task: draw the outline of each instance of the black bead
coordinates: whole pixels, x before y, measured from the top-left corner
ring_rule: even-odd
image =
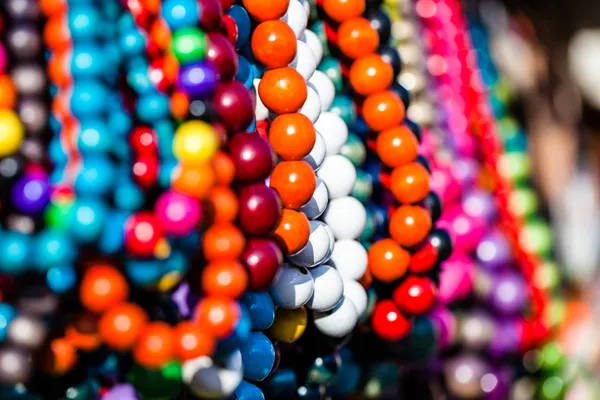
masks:
[[[404,105],[405,109],[407,110],[410,105],[411,101],[410,92],[405,88],[397,82],[393,82],[391,87],[389,88],[400,97]]]
[[[405,119],[404,123],[413,133],[419,142],[420,144],[422,136],[421,128],[418,124],[411,120],[407,119]]]
[[[433,230],[428,237],[428,241],[437,249],[438,255],[438,262],[442,262],[448,259],[452,253],[453,246],[451,237],[448,232],[444,229],[437,228]]]
[[[442,211],[442,203],[438,195],[434,192],[430,192],[422,202],[422,206],[428,210],[431,216],[432,222],[436,221],[440,218]]]
[[[366,17],[369,21],[371,25],[377,32],[379,36],[379,42],[380,46],[386,46],[389,42],[391,35],[391,22],[388,16],[382,11],[378,9],[374,9],[366,12]]]
[[[422,155],[418,155],[416,162],[420,164],[427,169],[428,172],[431,173],[431,168],[428,160]]]
[[[378,52],[384,61],[392,66],[394,73],[394,77],[398,76],[402,69],[402,61],[399,54],[397,50],[389,46],[385,46],[378,50]]]

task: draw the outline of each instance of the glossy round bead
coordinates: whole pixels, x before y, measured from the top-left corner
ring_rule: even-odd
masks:
[[[418,202],[424,199],[429,194],[429,173],[423,166],[417,163],[412,163],[395,168],[391,175],[391,184],[390,189],[397,201],[404,204],[409,204]]]
[[[316,328],[322,333],[330,337],[339,338],[343,337],[351,332],[356,325],[359,316],[355,307],[351,300],[344,296],[334,308],[328,311],[322,312],[314,312],[314,323]]]
[[[195,26],[199,19],[200,10],[196,1],[194,0],[168,0],[162,3],[161,14],[170,28],[173,32],[178,29],[191,27]]]
[[[224,35],[217,33],[209,33],[208,38],[208,45],[206,55],[207,60],[211,62],[217,70],[218,76],[221,80],[226,81],[232,80],[235,77],[238,70],[238,57],[234,47],[233,46]]]
[[[190,321],[181,321],[173,330],[174,342],[174,352],[178,359],[182,362],[201,356],[209,356],[215,351],[215,340],[202,328]]]
[[[256,60],[260,62],[264,67],[269,69],[286,67],[294,60],[297,50],[297,42],[296,37],[293,31],[285,22],[277,20],[270,20],[261,23],[257,26],[252,35],[251,48]]]
[[[13,346],[0,348],[0,364],[3,366],[0,370],[0,382],[6,385],[15,385],[29,380],[34,371],[34,365],[28,352]]]
[[[247,287],[248,279],[248,274],[242,265],[238,261],[224,260],[220,260],[213,262],[206,266],[202,273],[202,284],[203,292],[210,296],[226,297],[235,299],[241,296]]]
[[[401,206],[393,213],[390,219],[390,234],[399,244],[405,247],[411,247],[415,246],[423,241],[431,229],[432,224],[430,215],[424,208],[417,206]]]
[[[295,56],[289,64],[289,66],[293,68],[300,73],[301,76],[307,81],[308,81],[315,71],[317,67],[317,61],[312,51],[306,43],[300,40],[297,40]]]
[[[24,131],[23,126],[17,115],[11,109],[0,109],[0,157],[8,156],[16,152],[20,147],[24,137]]]
[[[246,292],[242,298],[241,301],[249,310],[252,323],[252,330],[266,330],[273,324],[275,317],[275,306],[273,300],[268,292]]]
[[[361,16],[365,10],[365,0],[323,0],[322,6],[326,14],[335,21],[341,22]]]
[[[241,257],[241,260],[248,270],[249,274],[249,288],[252,290],[267,290],[283,261],[283,256],[279,247],[272,240],[259,238],[255,238],[249,240]]]
[[[321,61],[323,57],[323,45],[316,33],[309,29],[305,29],[299,39],[308,45],[313,54],[318,65]],[[309,4],[306,1],[305,4]]]
[[[201,221],[202,211],[199,202],[193,198],[172,190],[163,193],[157,200],[154,207],[154,213],[159,224],[162,232],[178,237],[182,237],[191,233]]]
[[[217,223],[205,231],[202,242],[204,258],[208,261],[229,260],[233,260],[240,257],[245,247],[245,239],[243,233],[235,225],[228,223]]]
[[[235,390],[234,393],[235,399],[240,400],[265,400],[264,394],[261,389],[257,386],[243,380]]]
[[[291,113],[299,110],[307,99],[307,87],[305,81],[297,71],[290,67],[285,67],[269,70],[265,73],[259,84],[258,89],[259,96],[266,107],[271,111],[277,114]]]
[[[211,358],[207,357],[200,357],[190,360],[183,364],[182,369],[183,380],[193,395],[200,398],[228,398],[239,385],[242,380],[242,359],[239,350],[228,353],[220,365],[215,364]]]
[[[310,273],[304,267],[298,267],[288,264],[284,264],[279,270],[272,282],[269,291],[276,305],[285,309],[295,309],[303,306],[310,300],[314,292],[314,281]]]
[[[315,142],[313,147],[308,155],[304,159],[311,167],[314,170],[318,170],[322,164],[325,158],[326,154],[326,149],[325,142],[322,136],[317,132]]]
[[[232,300],[225,298],[209,297],[205,297],[197,304],[194,313],[194,321],[200,326],[205,327],[209,334],[217,339],[221,339],[230,335],[234,330],[237,323],[241,317],[241,310],[239,304]]]
[[[135,360],[140,364],[148,368],[157,368],[170,361],[174,354],[175,344],[173,332],[172,328],[167,324],[163,322],[151,322],[144,327],[134,348],[133,353]]]
[[[290,26],[294,32],[296,38],[300,38],[307,26],[308,20],[308,16],[302,4],[299,0],[290,0],[288,8],[285,15],[280,19],[285,22]]]
[[[219,176],[216,174],[211,165],[207,164],[192,166],[186,165],[185,164],[177,167],[172,174],[172,186],[176,191],[199,200],[207,197]]]
[[[42,176],[40,177],[28,175],[25,175],[18,180],[12,188],[11,193],[11,199],[16,209],[29,215],[39,214],[43,210],[50,200],[50,187],[47,179]]]
[[[322,112],[314,126],[317,132],[319,132],[325,141],[326,153],[328,155],[338,154],[348,139],[348,128],[343,119],[333,112]]]
[[[192,166],[201,166],[211,159],[218,149],[219,145],[219,140],[215,131],[209,124],[196,120],[184,122],[176,131],[173,141],[173,153],[182,163]]]
[[[410,260],[410,253],[404,249],[392,239],[381,239],[373,244],[368,251],[368,259],[369,271],[376,280],[388,283],[392,282],[404,276],[409,266]]]
[[[235,165],[235,176],[237,180],[245,183],[252,182],[261,181],[268,177],[273,167],[273,156],[268,141],[256,133],[241,133],[235,135],[229,142],[229,152]]]
[[[299,113],[292,113],[278,116],[274,119],[269,128],[269,141],[275,153],[284,161],[294,161],[301,160],[309,154],[315,145],[316,137],[315,127],[307,117]]]
[[[393,294],[393,299],[396,305],[403,311],[410,314],[420,315],[430,310],[434,305],[436,297],[436,292],[434,284],[428,277],[410,276],[396,288]]]
[[[364,315],[367,309],[368,303],[368,297],[366,292],[363,286],[358,282],[354,280],[350,279],[343,279],[343,296],[350,300],[356,308],[357,313],[360,319]]]
[[[335,87],[332,81],[324,72],[318,70],[313,73],[308,82],[314,87],[319,97],[321,105],[321,111],[324,112],[330,109],[334,99],[335,95]]]
[[[299,339],[305,331],[307,324],[307,311],[303,306],[295,309],[290,310],[283,308],[278,308],[275,315],[275,319],[272,326],[267,330],[267,335],[274,340],[286,343],[293,343]]]
[[[328,155],[317,172],[317,176],[324,182],[327,187],[330,199],[333,199],[348,196],[351,192],[356,182],[356,170],[350,161],[345,157],[341,155]]]
[[[400,73],[403,65],[398,50],[395,48],[387,46],[383,46],[385,47],[379,49],[378,52],[381,56],[383,60],[391,66],[394,72],[394,76],[397,77]],[[404,94],[400,96],[406,106],[406,104]]]
[[[256,235],[261,235],[266,234],[274,230],[279,222],[281,216],[282,208],[281,201],[275,190],[262,184],[255,184],[244,187],[240,192],[239,197],[240,208],[239,213],[239,222],[241,227],[247,234]]]
[[[315,87],[311,83],[307,83],[307,96],[306,100],[298,112],[306,116],[313,124],[317,121],[319,117],[321,112],[321,108],[320,99]]]
[[[340,301],[342,297],[344,288],[341,276],[335,269],[328,265],[324,264],[310,269],[309,271],[314,281],[314,291],[312,296],[306,305],[310,309],[317,311],[328,311],[335,307]]]
[[[131,215],[127,220],[125,227],[125,248],[131,255],[144,257],[153,255],[156,246],[162,235],[159,222],[155,216],[148,212],[141,212]]]
[[[98,324],[98,331],[103,342],[110,347],[117,350],[122,351],[130,349],[136,342],[142,330],[148,321],[148,315],[140,306],[130,303],[122,303],[112,307],[102,315]]]
[[[379,36],[376,30],[373,28],[368,20],[364,18],[357,18],[344,21],[338,29],[338,45],[341,51],[348,57],[352,59],[363,57],[375,52],[379,44]]]
[[[331,255],[330,249],[333,245],[333,238],[330,236],[325,224],[320,221],[310,221],[310,234],[308,244],[299,252],[289,257],[290,261],[294,264],[303,267],[313,267],[322,263]]]
[[[289,6],[290,0],[278,0],[267,3],[260,0],[243,0],[242,4],[255,21],[266,21],[279,19],[284,16]]]
[[[410,129],[404,125],[400,125],[385,130],[379,133],[376,142],[376,148],[377,154],[383,163],[392,168],[404,165],[414,161],[418,154],[419,144],[416,138]]]
[[[177,82],[177,88],[186,94],[189,99],[195,99],[204,98],[212,94],[217,86],[218,80],[217,71],[211,62],[203,61],[182,66],[179,70]]]
[[[265,379],[270,373],[276,362],[276,352],[272,342],[261,332],[253,332],[240,349],[244,370],[244,378],[252,381],[259,382]]]
[[[307,216],[301,212],[290,209],[284,209],[280,223],[274,233],[275,239],[286,254],[294,254],[301,250],[308,242],[310,233],[310,225]]]
[[[207,40],[206,34],[202,30],[195,27],[189,27],[187,28],[179,29],[174,32],[171,45],[171,51],[177,60],[181,65],[185,65],[203,60],[206,56]]]
[[[212,187],[208,195],[208,210],[207,214],[211,214],[209,219],[215,222],[230,222],[234,221],[238,214],[239,208],[238,200],[235,193],[228,187],[223,185]]]
[[[10,303],[0,302],[0,341],[3,342],[6,340],[7,335],[9,326],[12,321],[17,315],[17,311]]]
[[[390,91],[384,91],[369,95],[364,102],[362,110],[364,119],[366,123],[371,129],[379,131],[393,127],[401,123],[404,118],[405,112],[404,106],[400,98],[394,93]]]
[[[354,61],[350,69],[349,77],[353,90],[362,95],[369,95],[386,90],[392,82],[393,78],[393,68],[388,64],[378,54],[372,54],[360,58]]]
[[[356,198],[348,196],[332,199],[323,215],[324,222],[331,228],[336,239],[357,239],[362,233],[366,225],[366,221],[367,217],[365,207]],[[353,218],[347,218],[350,214]]]
[[[396,341],[405,337],[411,331],[411,322],[403,316],[392,300],[383,300],[377,303],[373,312],[371,323],[374,332],[380,337],[389,341]]]
[[[307,162],[301,161],[283,161],[278,164],[273,171],[270,180],[270,186],[277,191],[284,207],[298,209],[309,201],[316,187],[316,179],[315,174]]]
[[[317,218],[322,215],[328,205],[329,197],[326,185],[325,185],[321,179],[317,178],[316,181],[316,187],[310,200],[304,205],[300,209],[308,218],[312,220]]]
[[[98,312],[106,311],[117,304],[126,300],[129,294],[129,290],[128,285],[123,275],[113,267],[106,265],[98,265],[92,267],[86,271],[81,282],[79,294],[82,303],[89,311]]]
[[[254,118],[254,102],[249,90],[240,82],[234,81],[235,82],[222,83],[218,85],[213,97],[212,104],[221,121],[230,132],[237,132],[246,130]]]
[[[344,279],[358,280],[366,273],[368,262],[368,255],[366,250],[358,241],[349,239],[336,240],[331,257],[330,262]]]

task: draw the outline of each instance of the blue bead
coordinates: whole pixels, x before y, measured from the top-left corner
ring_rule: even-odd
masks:
[[[127,80],[129,84],[136,93],[140,95],[147,93],[154,90],[154,85],[150,80],[147,72],[148,70],[148,64],[140,64],[135,66],[127,73]]]
[[[60,295],[66,292],[75,287],[77,280],[77,276],[75,270],[73,266],[69,264],[59,265],[52,267],[48,270],[46,274],[46,278],[47,286],[55,293]]]
[[[122,210],[133,211],[140,209],[144,202],[144,193],[131,179],[127,178],[122,180],[116,185],[114,193],[114,202],[117,207]]]
[[[162,264],[157,260],[150,260],[132,259],[127,261],[125,268],[128,277],[133,283],[139,286],[148,286],[156,284],[162,276]]]
[[[350,395],[355,392],[361,380],[362,371],[360,365],[355,362],[346,362],[348,363],[343,363],[332,383],[328,392],[333,396],[339,396],[341,397]]]
[[[275,348],[269,339],[261,332],[253,332],[245,343],[240,348],[242,359],[244,378],[251,381],[259,382],[265,379],[271,371],[275,362]]]
[[[165,0],[161,8],[161,14],[172,32],[178,29],[196,26],[200,19],[200,10],[196,0]]]
[[[119,251],[123,247],[124,239],[124,230],[123,228],[130,214],[126,212],[115,211],[108,213],[105,226],[98,243],[98,247],[100,251],[106,254],[113,254]]]
[[[93,38],[96,36],[97,28],[103,26],[102,19],[94,6],[83,4],[78,5],[73,5],[69,7],[68,16],[68,26],[71,37],[74,42],[80,40],[88,40]]]
[[[248,308],[252,322],[253,330],[266,330],[273,324],[275,316],[275,306],[272,298],[268,292],[246,292],[240,301]]]
[[[124,57],[133,57],[138,56],[144,54],[146,47],[146,41],[144,37],[137,29],[135,27],[125,30],[121,35],[119,43],[120,49]]]
[[[170,112],[169,105],[169,101],[167,97],[157,92],[151,92],[140,97],[136,107],[136,111],[138,116],[142,122],[148,123],[168,117]]]
[[[87,198],[83,199],[79,198],[75,203],[73,207],[73,215],[71,220],[69,232],[75,240],[84,243],[90,243],[96,240],[99,236],[105,224],[106,216],[107,212],[106,207],[103,202],[92,198]]]
[[[49,179],[50,184],[54,185],[58,185],[64,178],[64,165],[55,165],[52,172],[51,173]]]
[[[238,5],[234,5],[228,10],[227,14],[234,19],[238,28],[238,36],[236,42],[236,48],[240,49],[249,41],[251,33],[251,21],[249,16],[246,10],[242,7]]]
[[[64,165],[68,160],[68,158],[63,148],[59,137],[55,136],[50,141],[48,151],[50,157],[54,164]]]
[[[78,45],[74,47],[71,59],[71,67],[70,65],[71,72],[74,78],[91,77],[99,76],[105,71],[104,56],[99,50],[97,46],[87,45]]]
[[[111,151],[112,155],[113,155],[119,160],[121,164],[125,164],[129,165],[131,164],[127,161],[131,161],[132,154],[131,153],[129,143],[127,138],[123,136],[116,136],[113,140]],[[126,168],[121,172],[125,173],[125,176],[129,176],[131,172],[130,168]]]
[[[261,386],[266,398],[273,399],[293,399],[297,398],[297,392],[298,384],[295,372],[289,368],[278,368],[269,379],[264,382]]]
[[[238,70],[235,77],[235,80],[241,82],[248,88],[250,88],[246,85],[248,81],[252,84],[253,76],[252,67],[249,61],[244,57],[240,55],[238,58]]]
[[[71,110],[74,116],[81,120],[93,116],[100,114],[106,110],[106,99],[108,96],[108,92],[105,86],[100,81],[96,80],[87,79],[77,81],[74,85],[70,101]]]
[[[169,273],[174,272],[178,272],[183,275],[188,271],[189,267],[188,259],[181,251],[177,250],[172,250],[171,253],[165,261],[164,259],[163,268],[163,275]]]
[[[27,269],[29,261],[31,248],[31,241],[29,236],[19,232],[9,231],[3,231],[0,236],[0,272],[11,274],[17,274],[21,273]]]
[[[78,139],[78,149],[83,155],[87,155],[101,153],[105,153],[110,151],[113,145],[113,134],[108,128],[103,120],[99,119],[87,119],[80,122],[80,131]]]
[[[225,338],[218,343],[217,350],[218,355],[226,355],[239,348],[249,339],[252,326],[249,310],[242,304],[240,304],[241,316],[233,332],[226,338]]]
[[[261,389],[253,384],[242,380],[234,392],[235,400],[264,400],[265,398],[263,393]]]
[[[17,314],[17,310],[13,306],[9,304],[4,302],[0,302],[0,342],[5,342],[8,330],[10,324]]]
[[[111,191],[113,187],[115,178],[114,171],[114,167],[112,163],[107,157],[99,156],[90,156],[84,158],[82,167],[75,181],[75,190],[81,194],[87,194],[104,195]]]
[[[190,255],[197,251],[200,245],[201,236],[199,232],[192,232],[186,236],[179,238],[172,238],[172,247],[182,251],[185,255]]]
[[[46,271],[53,266],[63,264],[68,264],[75,260],[76,254],[76,249],[71,239],[64,232],[53,229],[47,229],[38,234],[34,241],[34,245],[32,251],[32,256],[35,267],[39,270]]]

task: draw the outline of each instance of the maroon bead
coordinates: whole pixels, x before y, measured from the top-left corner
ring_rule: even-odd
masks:
[[[222,22],[219,30],[226,36],[231,44],[235,46],[237,41],[238,35],[238,29],[237,24],[232,17],[228,15],[223,15]]]
[[[223,10],[227,11],[235,2],[235,0],[220,0],[221,5]]]
[[[244,265],[248,268],[249,274],[249,289],[257,291],[263,291],[268,289],[279,268],[283,261],[283,257],[280,248],[272,240],[260,238],[255,238],[249,240],[243,253],[241,259]]]
[[[391,300],[383,300],[375,305],[371,321],[373,331],[380,337],[389,341],[396,341],[405,337],[411,331],[411,322],[405,317]]]
[[[238,67],[238,57],[235,49],[227,37],[219,33],[209,33],[208,38],[207,59],[213,63],[217,70],[219,76],[222,81],[229,81],[233,79],[237,73]]]
[[[400,310],[410,314],[419,315],[429,311],[434,305],[436,297],[436,291],[434,283],[428,277],[414,276],[410,276],[396,288],[393,293],[393,300]]]
[[[202,11],[201,13],[200,24],[204,31],[213,31],[219,28],[221,21],[223,16],[221,3],[217,0],[197,0],[198,3]]]
[[[221,83],[216,89],[213,100],[213,105],[217,113],[228,130],[230,132],[244,131],[250,124],[254,117],[254,101],[248,89],[241,83],[241,82],[233,81],[235,82]]]
[[[244,232],[251,235],[263,235],[272,232],[277,226],[281,217],[282,211],[282,203],[275,191],[263,183],[258,183],[243,187],[239,194],[239,223]]]
[[[269,142],[256,133],[239,133],[232,138],[229,144],[229,152],[236,167],[236,180],[243,182],[248,182],[264,181],[270,174],[274,165],[273,154]]]

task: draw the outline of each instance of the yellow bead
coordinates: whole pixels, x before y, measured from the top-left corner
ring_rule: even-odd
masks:
[[[173,151],[176,158],[186,165],[193,166],[199,166],[204,164],[210,160],[219,148],[219,139],[213,128],[208,124],[204,122],[195,120],[183,123],[177,130],[173,142]]]
[[[16,152],[20,147],[24,136],[24,132],[22,124],[20,120],[17,116],[14,111],[7,109],[0,109],[0,157],[8,156]]]
[[[299,339],[305,331],[307,324],[307,310],[302,306],[301,308],[290,310],[279,308],[276,312],[274,322],[267,332],[267,334],[271,339],[287,343],[292,343]]]

